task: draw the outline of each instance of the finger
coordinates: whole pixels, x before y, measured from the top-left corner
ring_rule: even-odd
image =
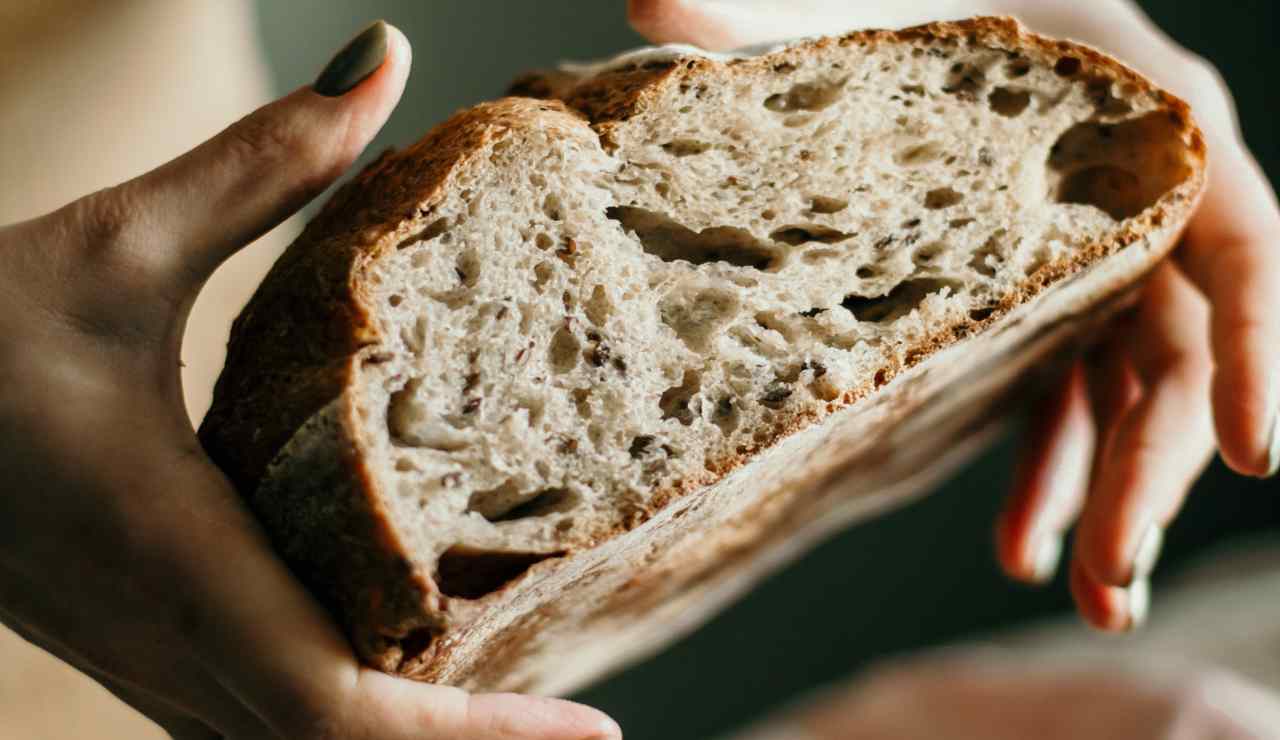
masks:
[[[376,713],[388,733],[377,737],[446,739],[463,737],[484,740],[619,740],[622,734],[616,723],[597,711],[578,704],[562,700],[505,693],[472,695],[460,689],[417,683],[394,678],[371,670],[361,670],[355,695],[355,707],[380,706],[384,711]]]
[[[1210,300],[1212,351],[1216,366],[1211,387],[1216,432],[1224,461],[1241,474],[1274,475],[1280,465],[1280,436],[1277,432],[1277,414],[1280,410],[1280,314],[1273,309],[1280,289],[1280,215],[1274,194],[1254,159],[1236,142],[1217,146],[1211,183],[1203,205],[1188,229],[1186,240],[1179,254],[1187,274]]]
[[[1213,445],[1212,423],[1207,395],[1211,368],[1207,343],[1207,306],[1203,298],[1170,262],[1159,266],[1145,292],[1130,357],[1145,387],[1143,399],[1118,421],[1113,436],[1104,451],[1080,523],[1074,555],[1098,584],[1126,587],[1145,580],[1151,572],[1164,528],[1178,510],[1192,482],[1206,464]]]
[[[930,20],[928,7],[913,8],[907,3],[885,8],[882,4],[862,3],[834,3],[827,0],[791,0],[785,3],[748,3],[729,0],[627,0],[628,20],[636,31],[654,43],[687,43],[711,50],[722,50],[798,37],[836,34],[854,27],[897,26]]]
[[[347,169],[383,125],[401,96],[410,68],[410,46],[400,31],[380,22],[363,33],[339,55],[316,83],[326,94],[309,85],[253,113],[181,157],[134,180],[92,195],[70,208],[92,246],[112,246],[126,263],[172,282],[184,278],[185,288],[198,287],[220,262],[285,219],[319,193]]]
[[[1148,610],[1150,593],[1145,581],[1137,589],[1129,590],[1100,583],[1087,571],[1078,557],[1073,557],[1069,565],[1069,587],[1078,612],[1087,624],[1097,629],[1110,632],[1124,631],[1144,621]]]
[[[1119,422],[1143,397],[1142,381],[1129,357],[1137,328],[1137,311],[1132,311],[1118,317],[1107,327],[1107,339],[1086,357],[1085,368],[1088,394],[1097,436],[1090,480],[1096,479],[1099,462],[1105,458],[1105,453],[1112,441]]]
[[[1033,583],[1042,583],[1052,579],[1061,556],[1064,534],[1079,513],[1088,487],[1090,465],[1093,455],[1095,433],[1082,363],[1077,360],[1058,385],[1035,409],[1036,414],[1015,477],[1013,490],[997,525],[997,551],[999,561],[1010,577]]]

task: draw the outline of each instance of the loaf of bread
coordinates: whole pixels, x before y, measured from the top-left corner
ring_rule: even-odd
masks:
[[[470,688],[562,693],[676,638],[823,534],[928,486],[981,444],[1020,391],[1018,380],[1091,337],[1177,239],[1205,183],[1205,146],[1185,104],[1118,62],[1086,46],[1033,35],[1008,18],[980,19],[798,42],[759,56],[718,57],[668,50],[629,56],[611,66],[525,77],[513,96],[458,113],[409,149],[384,156],[340,190],[275,266],[233,327],[228,359],[200,437],[263,522],[282,555],[347,630],[361,659],[390,673]]]

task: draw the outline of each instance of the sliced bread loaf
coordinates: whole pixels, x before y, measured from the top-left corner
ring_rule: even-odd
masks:
[[[387,154],[338,192],[271,272],[233,328],[229,356],[200,437],[263,521],[284,556],[344,625],[364,661],[389,672],[473,688],[562,692],[671,640],[821,534],[921,489],[981,443],[1028,369],[1090,334],[1179,236],[1204,184],[1204,145],[1185,105],[1119,63],[1087,47],[1032,35],[1009,19],[981,19],[807,41],[748,59],[650,53],[591,73],[538,74],[517,84],[523,94],[460,112],[406,151]]]

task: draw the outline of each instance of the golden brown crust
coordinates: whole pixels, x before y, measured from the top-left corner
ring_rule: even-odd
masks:
[[[275,486],[263,495],[252,496],[271,461],[307,421],[334,403],[353,382],[360,349],[378,340],[361,280],[368,265],[422,227],[456,175],[487,145],[514,129],[539,125],[577,132],[590,126],[608,148],[614,131],[657,101],[667,86],[695,83],[707,75],[760,74],[833,45],[860,46],[925,39],[946,44],[977,44],[1033,56],[1051,64],[1068,56],[1080,64],[1064,66],[1064,76],[1101,75],[1153,93],[1183,134],[1194,160],[1192,177],[1112,239],[1041,268],[987,316],[946,327],[886,363],[874,378],[828,405],[828,415],[868,397],[899,374],[967,336],[980,332],[1048,287],[1073,278],[1089,266],[1169,224],[1185,224],[1204,184],[1204,142],[1184,102],[1155,89],[1144,77],[1091,48],[1032,35],[1009,18],[980,18],[893,31],[867,31],[807,43],[766,56],[724,64],[696,58],[615,71],[584,82],[558,76],[529,77],[516,84],[521,92],[568,101],[505,99],[460,113],[405,151],[383,156],[336,195],[276,265],[234,326],[226,365],[200,436],[205,446],[267,522],[277,542],[306,581],[344,621],[363,659],[380,668],[420,678],[447,678],[451,641],[435,644],[448,608],[425,573],[414,573],[361,454],[356,412],[349,402],[329,408],[328,443],[310,448],[311,454],[341,460],[323,485]],[[661,494],[614,535],[641,524],[668,503],[707,486],[818,419],[812,414],[785,419],[764,441],[712,466],[707,480],[690,481]],[[617,614],[671,591],[651,574],[637,574],[635,585],[601,610]],[[355,540],[360,558],[332,558],[321,552],[327,542]],[[510,655],[499,661],[502,640],[520,642],[521,629],[509,628],[494,636],[493,665],[510,665]],[[1148,267],[1173,246],[1171,238],[1145,257]],[[281,460],[282,467],[306,468],[301,454]],[[315,498],[340,498],[330,506],[317,506]],[[528,632],[545,616],[526,619]],[[735,552],[760,549],[737,543]],[[711,571],[682,579],[713,577]]]

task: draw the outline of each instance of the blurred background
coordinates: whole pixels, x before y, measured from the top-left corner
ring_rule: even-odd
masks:
[[[989,529],[1011,479],[1013,433],[927,499],[838,535],[772,578],[700,630],[652,658],[582,692],[576,698],[606,710],[622,724],[629,740],[707,738],[742,725],[814,687],[848,675],[877,659],[1071,611],[1064,581],[1038,591],[1009,584],[997,573]],[[277,93],[308,83],[329,54],[369,20],[383,16],[401,28],[414,44],[414,70],[403,103],[370,151],[407,145],[454,110],[500,94],[514,74],[562,60],[604,56],[643,43],[625,24],[623,3],[579,0],[302,0],[261,0],[251,8],[270,82]],[[1274,39],[1280,28],[1280,3],[1264,0],[1209,3],[1198,0],[1147,0],[1141,4],[1172,37],[1217,64],[1236,96],[1246,139],[1275,182],[1280,170],[1280,138],[1273,135],[1277,104],[1273,86],[1279,70]],[[117,738],[143,736],[124,709],[101,709],[111,722],[88,714],[96,688],[67,691],[68,679],[10,636],[0,641],[0,738]],[[1161,582],[1208,548],[1274,530],[1280,519],[1275,483],[1240,479],[1215,462],[1197,486],[1185,510],[1170,531],[1156,584],[1155,614],[1159,618]],[[0,201],[17,196],[12,184],[24,161],[12,152],[0,155]],[[0,114],[0,139],[30,124],[12,110]],[[74,110],[48,99],[59,87],[41,88],[46,106]],[[193,145],[210,130],[175,136]],[[24,215],[15,206],[0,212],[6,220]],[[189,0],[164,0],[173,9]],[[249,90],[248,98],[272,91]],[[253,285],[236,286],[240,296]]]

